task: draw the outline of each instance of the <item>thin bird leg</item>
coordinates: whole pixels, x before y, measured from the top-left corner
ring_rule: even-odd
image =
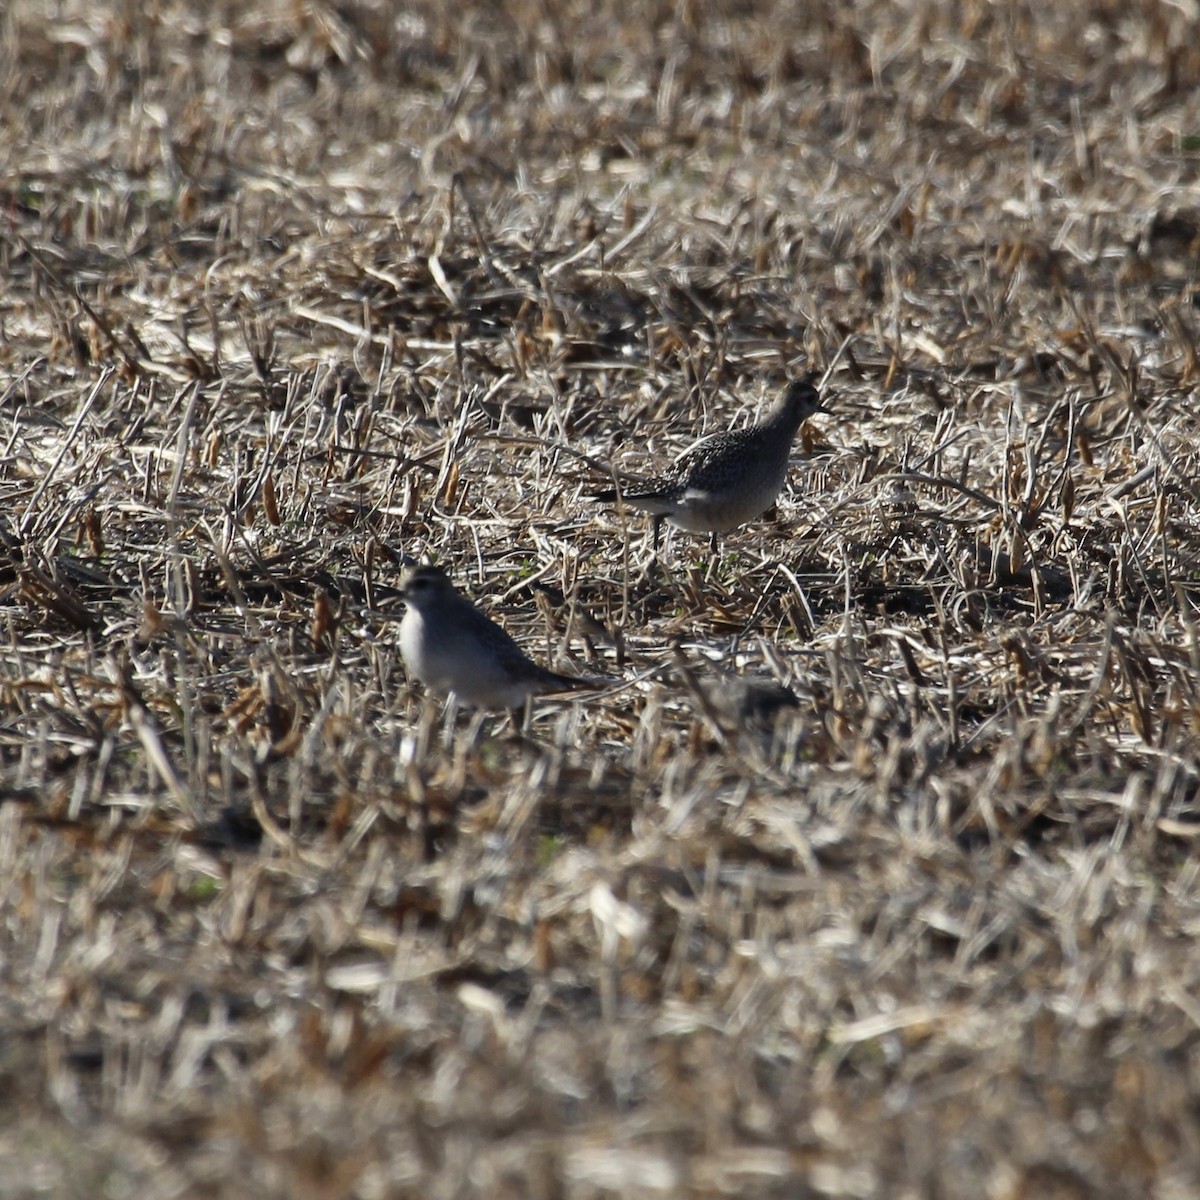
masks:
[[[713,530],[710,534],[710,558],[708,568],[705,575],[706,581],[713,579],[713,573],[717,570],[719,561],[719,535]]]
[[[519,741],[525,740],[530,722],[532,699],[530,696],[521,705],[507,710],[513,730],[510,740]]]
[[[661,525],[664,519],[664,515],[654,514],[652,518],[653,544],[653,551],[655,558],[658,555]]]

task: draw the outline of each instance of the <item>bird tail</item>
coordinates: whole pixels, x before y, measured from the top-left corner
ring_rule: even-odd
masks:
[[[655,515],[670,515],[676,510],[678,498],[677,494],[654,490],[640,490],[634,489],[620,491],[619,496],[620,501],[635,509]],[[614,502],[618,500],[618,493],[616,489],[608,489],[603,492],[592,495],[591,499],[598,502]]]
[[[595,691],[611,685],[613,681],[586,677],[568,676],[547,670],[542,675],[542,682],[545,686],[545,694],[552,694],[558,692],[587,691]]]

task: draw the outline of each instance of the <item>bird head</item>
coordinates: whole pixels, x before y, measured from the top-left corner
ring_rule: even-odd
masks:
[[[817,390],[814,382],[818,376],[818,372],[811,372],[802,378],[791,382],[787,386],[782,397],[782,407],[795,417],[797,425],[816,413],[829,411]]]
[[[436,602],[455,591],[449,578],[441,568],[430,564],[424,564],[408,571],[403,577],[401,583],[401,593],[405,602],[420,610],[425,606]]]

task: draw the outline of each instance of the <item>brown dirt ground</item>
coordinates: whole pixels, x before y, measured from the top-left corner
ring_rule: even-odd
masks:
[[[1198,264],[1200,260],[1200,45],[1188,4],[531,0],[156,3],[10,0],[0,22],[0,1194],[23,1197],[786,1197],[1190,1200],[1200,1192],[1200,795]],[[587,500],[618,471],[644,473],[703,432],[744,421],[784,379],[813,367],[827,372],[831,412],[809,422],[778,510],[722,542],[674,534],[660,578],[647,575],[647,520]],[[501,718],[447,714],[406,681],[396,648],[397,579],[404,560],[436,559],[541,662],[615,681],[593,698],[540,701],[523,742]],[[722,671],[784,682],[799,702],[759,728],[728,719]]]

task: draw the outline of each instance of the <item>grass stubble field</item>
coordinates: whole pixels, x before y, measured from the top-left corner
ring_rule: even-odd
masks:
[[[1200,639],[1200,467],[1197,452],[1200,51],[1187,5],[981,3],[437,2],[85,3],[13,0],[0,16],[0,489],[0,1195],[14,1197],[1158,1197],[1200,1195]],[[674,534],[659,577],[646,576],[648,520],[588,502],[615,469],[643,473],[702,433],[750,419],[761,399],[810,366],[827,371],[831,412],[809,422],[778,510],[722,542]],[[498,718],[447,717],[403,677],[393,621],[403,560],[435,559],[542,663],[617,682],[594,697],[538,702],[524,742]],[[721,672],[786,682],[799,701],[764,728],[729,721]]]

